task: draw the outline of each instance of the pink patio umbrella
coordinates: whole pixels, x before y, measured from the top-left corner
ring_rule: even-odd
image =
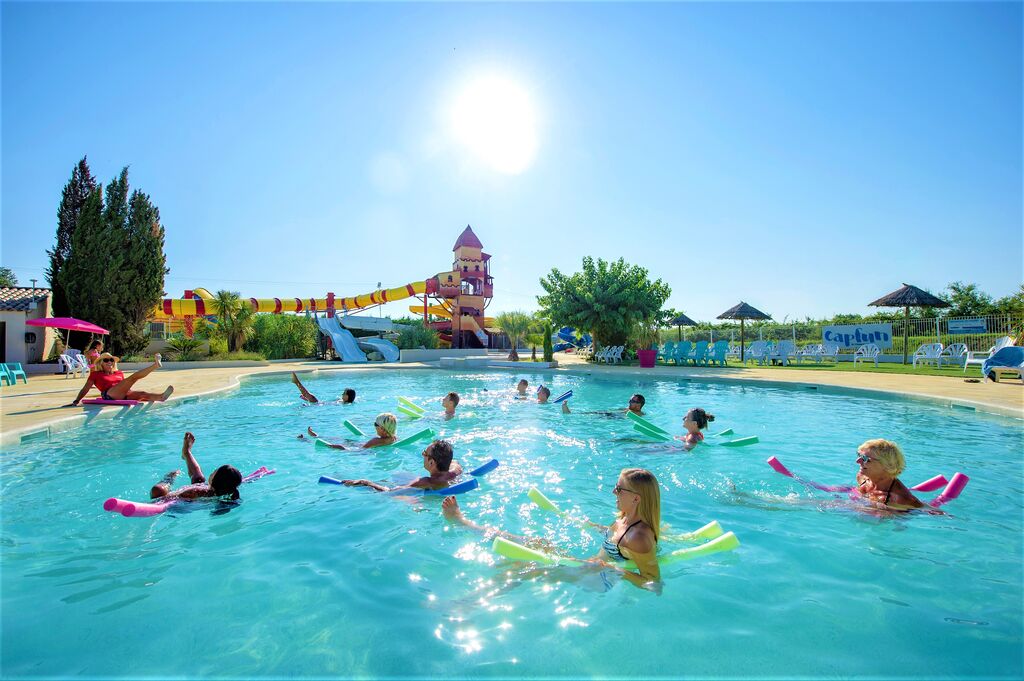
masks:
[[[69,317],[56,317],[54,318],[43,318],[33,319],[26,321],[26,325],[64,329],[104,335],[108,335],[109,331],[89,322]]]

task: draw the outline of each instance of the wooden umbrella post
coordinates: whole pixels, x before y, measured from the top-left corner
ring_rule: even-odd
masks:
[[[903,357],[903,365],[907,365],[908,355],[908,338],[909,316],[909,306],[905,306],[904,340]]]
[[[741,317],[741,365],[745,365],[745,356],[744,333],[744,324],[745,320]]]

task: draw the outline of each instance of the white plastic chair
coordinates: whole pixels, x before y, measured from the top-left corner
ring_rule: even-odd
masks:
[[[58,359],[58,363],[62,368],[66,379],[67,378],[74,374],[77,375],[88,369],[82,366],[75,358],[65,353],[61,353]]]
[[[878,366],[878,358],[881,353],[880,349],[874,344],[866,344],[861,346],[855,351],[853,361],[854,367],[860,361],[873,360],[875,368]]]
[[[821,344],[820,359],[819,361],[824,359],[831,358],[833,362],[838,362],[839,344],[827,342]]]
[[[936,366],[940,366],[940,356],[944,348],[942,343],[931,343],[927,344],[923,344],[914,352],[912,366],[916,367],[919,363],[923,364],[929,362],[934,362]]]
[[[986,352],[976,351],[968,351],[964,364],[964,373],[966,373],[968,365],[976,364],[980,367],[988,359],[1001,349],[1005,347],[1009,347],[1014,345],[1013,339],[1009,336],[1005,336],[999,338],[993,346]]]
[[[803,348],[795,353],[795,357],[798,364],[802,364],[803,359],[814,359],[817,363],[821,363],[821,357],[822,349],[821,344],[806,344]]]
[[[622,359],[622,355],[625,349],[625,346],[614,346],[606,358],[606,363],[621,363]]]
[[[939,356],[938,365],[941,369],[943,362],[950,364],[961,365],[965,363],[968,351],[966,344],[962,343],[953,343],[943,349]]]

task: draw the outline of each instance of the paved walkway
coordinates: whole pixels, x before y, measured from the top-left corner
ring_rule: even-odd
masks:
[[[555,371],[662,379],[784,385],[811,385],[841,390],[846,389],[928,399],[1024,419],[1024,385],[1016,380],[997,383],[966,383],[962,378],[956,377],[732,367],[678,367],[658,366],[653,369],[589,364],[571,356],[558,356],[561,366]],[[53,432],[78,426],[95,417],[112,417],[124,412],[122,407],[67,407],[83,385],[84,379],[55,376],[31,376],[28,384],[5,386],[0,391],[0,444],[6,447],[17,444],[21,437],[41,432]],[[170,407],[180,400],[236,388],[242,376],[297,372],[420,369],[434,368],[427,364],[343,365],[334,362],[298,361],[274,363],[268,366],[255,366],[174,370],[172,363],[148,377],[140,387],[157,392],[170,383],[175,386],[175,393],[167,403],[146,405],[145,409]],[[523,370],[529,370],[529,363],[524,363]]]

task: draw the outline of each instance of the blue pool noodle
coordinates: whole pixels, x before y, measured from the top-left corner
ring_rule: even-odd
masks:
[[[498,459],[493,459],[473,470],[469,472],[470,475],[475,477],[484,475],[496,469],[499,465]]]

